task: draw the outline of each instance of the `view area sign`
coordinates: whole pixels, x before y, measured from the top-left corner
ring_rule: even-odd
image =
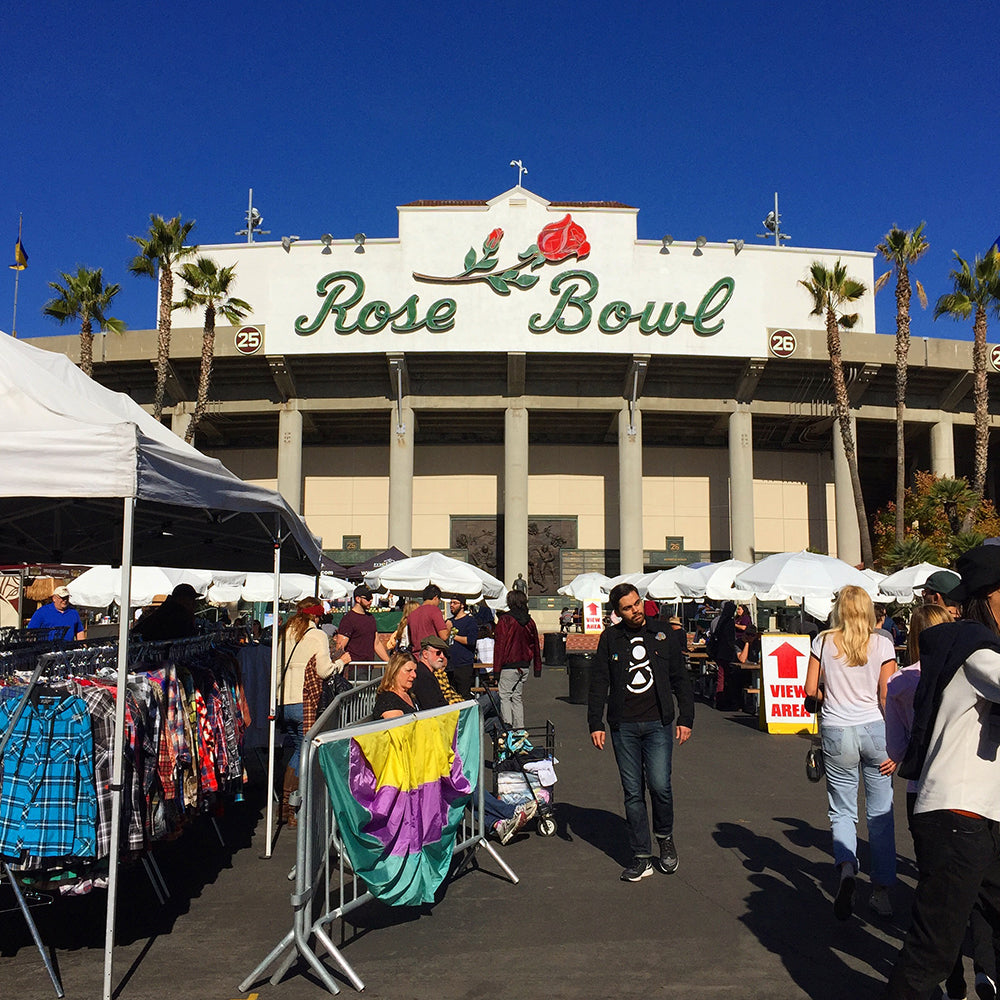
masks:
[[[805,682],[810,652],[810,641],[808,635],[782,634],[761,635],[761,682],[760,689],[763,720],[769,733],[781,733],[816,732],[816,717],[804,708]]]

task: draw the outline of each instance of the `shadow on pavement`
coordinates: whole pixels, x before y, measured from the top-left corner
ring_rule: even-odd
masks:
[[[841,1000],[845,997],[874,999],[881,995],[899,945],[886,938],[903,938],[896,918],[879,921],[877,925],[867,920],[868,885],[860,878],[853,917],[845,922],[837,921],[832,912],[832,898],[822,885],[833,880],[833,865],[828,862],[814,863],[770,837],[761,836],[739,824],[720,823],[712,835],[719,846],[742,855],[751,888],[745,900],[747,911],[739,918],[767,950],[779,957],[793,980],[813,1000]],[[792,845],[805,848],[828,847],[829,832],[817,830],[795,819],[777,817],[774,821],[790,825],[786,835]],[[841,957],[849,955],[852,965]]]
[[[556,836],[569,842],[576,836],[603,853],[613,861],[623,866],[631,862],[624,819],[620,814],[601,809],[588,808],[566,802],[556,802],[554,806],[557,826]]]

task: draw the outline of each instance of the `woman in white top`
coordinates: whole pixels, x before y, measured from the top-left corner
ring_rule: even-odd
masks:
[[[895,652],[891,640],[874,632],[875,618],[871,597],[861,587],[847,586],[839,592],[831,614],[832,628],[814,638],[805,687],[806,695],[816,696],[822,682],[822,737],[835,862],[841,877],[833,909],[838,919],[847,920],[853,912],[855,881],[858,869],[856,828],[859,774],[864,778],[873,888],[870,904],[877,914],[890,917],[892,911],[887,889],[896,881],[892,777],[896,765],[886,753],[885,726],[882,711],[888,680],[896,670]]]
[[[298,602],[295,614],[286,621],[282,631],[283,661],[280,697],[283,708],[285,733],[291,744],[292,752],[286,767],[282,803],[282,818],[290,827],[295,825],[295,814],[289,805],[290,794],[298,788],[300,755],[303,736],[303,690],[307,666],[314,657],[316,673],[322,680],[343,669],[343,661],[331,659],[329,636],[317,626],[317,621],[324,613],[322,602],[317,598],[307,598]]]

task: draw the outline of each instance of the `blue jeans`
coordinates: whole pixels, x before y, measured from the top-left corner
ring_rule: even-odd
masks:
[[[286,766],[292,769],[295,774],[299,775],[299,768],[303,738],[303,707],[302,702],[284,705],[285,732],[283,741],[285,745],[291,745],[292,752]]]
[[[610,733],[622,784],[630,847],[633,855],[643,857],[652,856],[646,798],[648,788],[653,813],[653,833],[659,838],[671,836],[673,831],[673,807],[671,783],[671,770],[673,739],[673,724],[664,725],[660,721],[624,722]]]
[[[887,886],[894,884],[896,875],[896,855],[894,837],[893,794],[891,777],[879,774],[879,765],[887,759],[884,721],[877,721],[848,728],[822,724],[822,736],[835,864],[849,862],[858,870],[856,826],[858,815],[859,768],[865,784],[867,821],[871,854],[871,879],[876,885]]]

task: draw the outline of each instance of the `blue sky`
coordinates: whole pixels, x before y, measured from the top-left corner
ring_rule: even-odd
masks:
[[[231,242],[241,225],[250,186],[271,235],[395,236],[397,205],[420,198],[487,199],[516,183],[509,160],[521,157],[529,170],[524,186],[550,200],[619,200],[638,207],[640,238],[755,239],[776,192],[793,246],[871,250],[890,226],[925,222],[931,250],[915,270],[933,301],[948,290],[952,249],[971,260],[1000,234],[998,175],[998,18],[983,2],[854,4],[750,3],[604,3],[468,4],[215,2],[127,5],[98,0],[88,5],[44,1],[12,5],[4,16],[0,118],[0,251],[12,259],[20,212],[30,265],[20,276],[17,328],[20,336],[77,332],[41,315],[51,280],[83,263],[123,286],[112,311],[134,329],[155,326],[154,283],[128,276],[129,234],[142,234],[152,213],[198,220],[193,236],[201,243]],[[913,335],[971,337],[969,326],[915,310]],[[0,329],[10,331],[14,272],[4,269],[0,284]],[[894,302],[890,287],[878,295],[878,331],[894,334]]]

